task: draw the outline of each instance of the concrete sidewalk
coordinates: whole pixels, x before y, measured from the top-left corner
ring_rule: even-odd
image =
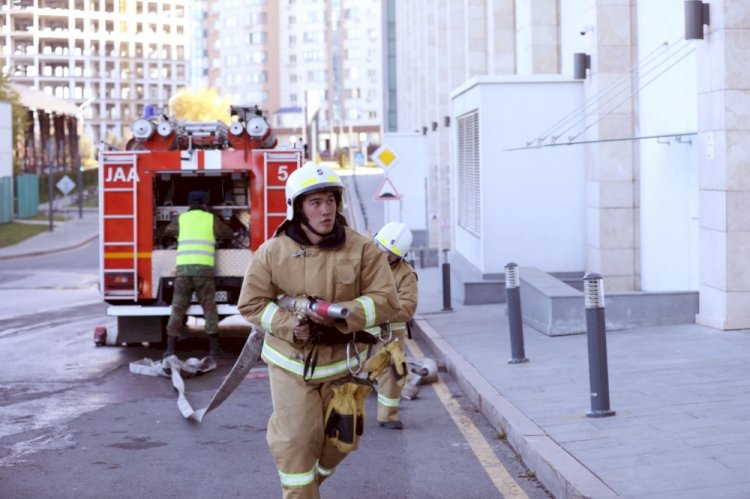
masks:
[[[720,331],[692,324],[607,332],[610,407],[616,415],[597,419],[585,416],[591,411],[586,334],[550,337],[524,325],[525,355],[531,362],[520,364],[507,364],[511,356],[508,319],[503,305],[463,306],[452,302],[453,312],[443,312],[441,268],[418,269],[420,297],[416,320],[416,336],[427,341],[489,421],[506,436],[528,466],[556,497],[721,498],[750,498],[750,331]]]
[[[55,211],[55,215],[64,215],[70,218],[63,222],[53,222],[53,231],[46,231],[23,241],[17,245],[0,248],[0,259],[6,259],[45,254],[76,248],[96,238],[99,232],[98,208],[84,208],[82,213],[84,217],[80,218],[78,208],[72,206]]]

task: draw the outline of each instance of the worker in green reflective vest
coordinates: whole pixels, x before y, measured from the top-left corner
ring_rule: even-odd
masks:
[[[173,294],[171,314],[167,326],[168,343],[163,358],[175,355],[175,347],[183,325],[186,312],[191,303],[191,298],[194,291],[203,310],[205,322],[205,330],[209,338],[209,356],[218,355],[218,313],[215,298],[215,247],[217,239],[228,239],[232,237],[232,229],[208,210],[209,193],[204,191],[191,191],[188,196],[189,211],[179,215],[178,219],[170,223],[165,230],[166,235],[177,238],[176,275]]]

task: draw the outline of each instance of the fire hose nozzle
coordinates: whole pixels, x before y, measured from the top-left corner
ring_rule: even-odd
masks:
[[[304,310],[310,310],[322,316],[337,319],[344,319],[350,316],[350,312],[349,308],[339,304],[329,302],[312,297],[293,297],[282,294],[277,301],[279,306],[292,311],[298,314],[304,314]]]
[[[349,308],[339,304],[327,302],[320,300],[315,300],[310,303],[309,308],[320,315],[335,318],[347,318],[350,314]]]

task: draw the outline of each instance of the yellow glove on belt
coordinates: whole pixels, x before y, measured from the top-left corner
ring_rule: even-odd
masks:
[[[333,395],[326,412],[326,425],[325,430],[328,442],[335,446],[340,451],[346,453],[353,451],[358,447],[359,439],[363,432],[365,419],[364,400],[373,389],[369,386],[359,382],[345,381],[341,383],[332,385]]]
[[[379,349],[377,353],[367,360],[364,365],[364,370],[367,371],[372,379],[377,379],[388,367],[390,363],[390,353],[387,349],[387,346]]]
[[[400,341],[393,341],[385,347],[389,354],[391,367],[395,376],[397,384],[402,387],[405,383],[407,379],[408,373],[407,365],[405,355]]]

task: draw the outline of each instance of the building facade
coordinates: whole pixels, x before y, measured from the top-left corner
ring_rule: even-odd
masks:
[[[190,0],[149,1],[145,0],[18,0],[3,3],[0,9],[0,35],[3,69],[14,83],[32,87],[80,106],[86,125],[86,133],[93,142],[106,141],[122,143],[130,136],[129,128],[132,121],[142,114],[144,105],[166,106],[177,90],[190,84],[190,70],[188,61],[191,31]]]
[[[258,105],[266,111],[282,143],[310,135],[306,142],[324,159],[333,158],[352,145],[355,149],[378,142],[381,130],[382,115],[381,78],[382,71],[381,22],[380,2],[376,0],[208,0],[207,23],[209,86],[215,87],[235,104]]]
[[[501,210],[491,197],[504,195],[470,188],[474,184],[521,192],[529,185],[494,182],[493,167],[508,179],[505,160],[481,167],[484,178],[467,177],[462,134],[456,125],[476,112],[483,130],[481,105],[472,106],[463,96],[468,89],[487,84],[520,85],[547,75],[579,82],[583,98],[563,114],[558,104],[519,115],[516,107],[494,102],[491,120],[503,120],[503,127],[532,120],[539,131],[512,145],[490,134],[478,137],[479,141],[494,141],[503,152],[518,149],[518,158],[536,149],[555,152],[562,145],[584,152],[578,160],[553,155],[538,166],[557,172],[571,161],[581,161],[585,174],[584,257],[579,272],[601,273],[608,291],[696,291],[700,297],[696,322],[721,329],[750,329],[750,225],[746,212],[750,174],[744,149],[748,123],[744,117],[750,76],[741,61],[747,60],[750,5],[735,1],[636,0],[425,0],[395,3],[398,97],[396,102],[399,132],[422,131],[429,143],[428,211],[431,216],[430,239],[432,246],[456,249],[456,232],[467,246],[474,220],[467,210],[479,203],[478,216],[507,227],[506,218],[544,204],[544,199],[523,196],[513,210]],[[504,262],[478,261],[467,258],[481,279],[498,278]],[[487,247],[502,247],[511,233],[480,243]],[[513,258],[519,263],[539,248],[528,248]],[[533,181],[543,184],[555,176],[540,175]],[[690,32],[685,24],[688,17],[696,24]],[[451,107],[460,96],[460,110]],[[559,268],[542,268],[549,273]]]

